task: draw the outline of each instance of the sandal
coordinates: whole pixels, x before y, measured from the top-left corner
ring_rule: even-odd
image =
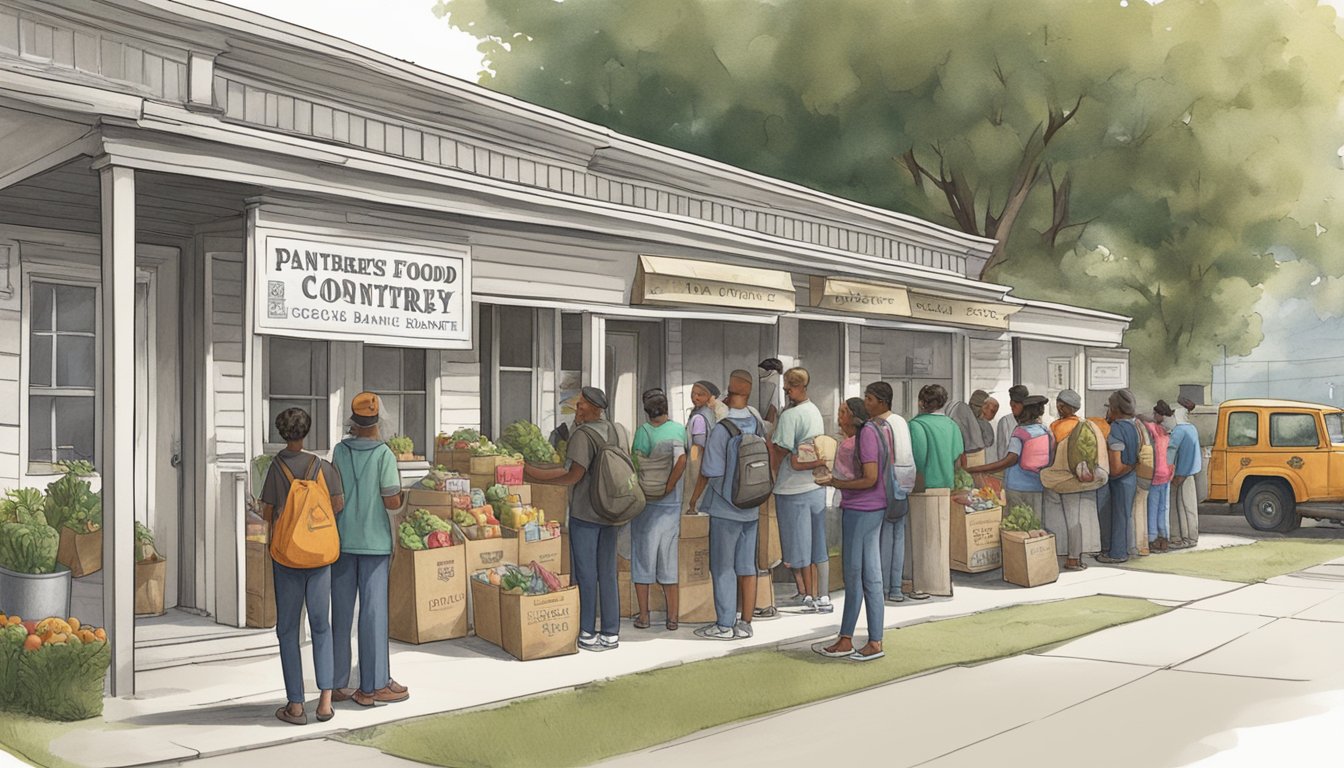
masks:
[[[647,618],[643,618],[638,613],[632,617],[633,621],[633,627],[636,629],[648,629],[651,625]]]
[[[666,629],[669,631],[677,631],[679,627],[678,621],[669,619],[666,623]]]
[[[276,710],[275,714],[278,720],[294,725],[307,725],[307,720],[306,714],[297,716],[290,713],[287,705]]]

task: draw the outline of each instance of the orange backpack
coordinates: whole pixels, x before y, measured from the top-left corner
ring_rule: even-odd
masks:
[[[326,566],[336,562],[340,554],[340,542],[329,490],[324,478],[319,478],[321,461],[315,456],[304,479],[296,479],[282,459],[275,460],[291,486],[283,510],[275,520],[270,549],[273,560],[287,567],[298,569],[311,569]]]

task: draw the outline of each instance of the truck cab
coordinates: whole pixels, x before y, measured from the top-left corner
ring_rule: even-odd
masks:
[[[1303,517],[1344,521],[1344,411],[1334,406],[1284,400],[1246,399],[1225,401],[1217,409],[1212,445],[1206,448],[1207,502],[1239,504],[1249,524],[1257,530],[1287,532],[1297,529]],[[1205,437],[1209,414],[1195,414],[1191,420]],[[1199,429],[1201,420],[1206,429]]]

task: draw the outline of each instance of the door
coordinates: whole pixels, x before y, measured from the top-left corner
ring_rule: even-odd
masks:
[[[1220,433],[1223,437],[1213,451],[1210,460],[1210,497],[1218,499],[1225,499],[1231,504],[1239,500],[1232,496],[1232,482],[1247,467],[1251,465],[1260,442],[1260,414],[1253,410],[1226,411],[1220,426]]]
[[[632,436],[639,422],[641,385],[638,374],[639,352],[639,334],[626,331],[609,332],[606,338],[606,359],[608,411],[608,418],[623,427],[626,435]]]
[[[1299,478],[1307,496],[1298,502],[1321,500],[1329,496],[1329,456],[1328,443],[1323,440],[1319,413],[1312,411],[1277,411],[1268,413],[1268,431],[1271,466],[1284,468]]]

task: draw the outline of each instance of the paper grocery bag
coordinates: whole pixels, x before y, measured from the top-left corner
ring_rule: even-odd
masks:
[[[914,591],[939,596],[951,596],[953,592],[951,577],[950,550],[950,491],[946,489],[931,489],[913,494],[909,497],[909,505],[907,538],[909,555],[907,561],[910,566]]]
[[[1149,555],[1149,535],[1147,523],[1147,513],[1149,490],[1141,487],[1136,490],[1134,502],[1132,509],[1134,534],[1134,540],[1131,544],[1130,550],[1137,550],[1138,555],[1145,556]]]

